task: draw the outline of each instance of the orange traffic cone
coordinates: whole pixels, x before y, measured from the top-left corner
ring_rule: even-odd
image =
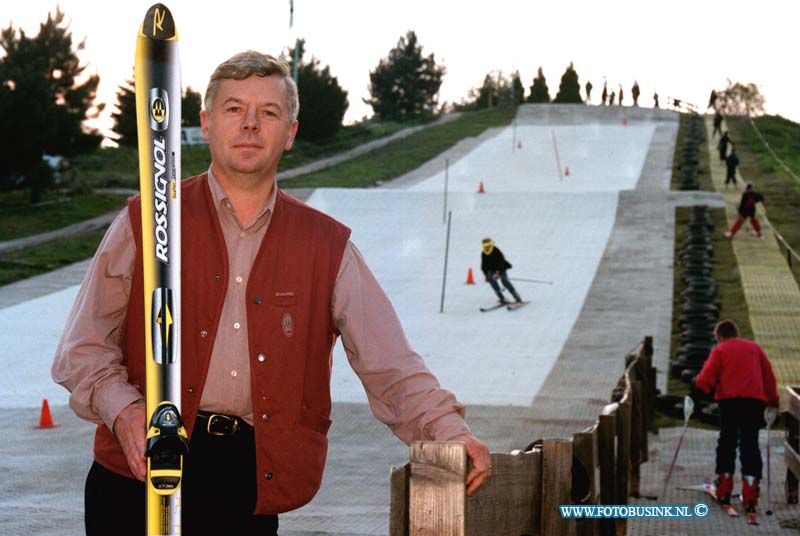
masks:
[[[39,425],[34,428],[39,429],[45,429],[59,427],[60,425],[54,423],[49,407],[47,399],[43,399]]]
[[[522,148],[522,144],[521,139],[519,142],[518,140],[517,148],[520,149]]]
[[[566,166],[565,171],[565,176],[569,176],[570,175],[570,171],[568,166]]]
[[[476,284],[473,277],[473,273],[471,267],[468,270],[467,279],[465,284],[472,285]]]
[[[477,193],[485,193],[484,185],[482,181],[481,181],[479,185],[479,188]]]

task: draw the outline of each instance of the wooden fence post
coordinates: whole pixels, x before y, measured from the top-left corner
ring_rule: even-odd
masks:
[[[542,453],[538,451],[514,454],[500,453],[491,453],[492,475],[476,493],[466,499],[465,522],[467,536],[483,536],[489,534],[502,536],[539,535],[541,511],[541,461]]]
[[[643,403],[643,389],[642,382],[634,379],[631,383],[631,389],[630,393],[632,402],[631,406],[631,437],[630,441],[631,447],[630,453],[631,461],[630,484],[630,495],[638,498],[640,495],[640,466],[646,457],[647,439],[647,430],[644,422]]]
[[[549,536],[569,536],[574,533],[574,519],[564,519],[561,515],[559,505],[571,504],[572,472],[572,441],[568,439],[555,438],[551,439],[544,439],[542,449],[542,517],[541,534]]]
[[[392,467],[390,473],[390,525],[389,532],[390,536],[409,536],[408,516],[409,512],[409,485],[410,465],[406,464],[399,467]]]
[[[600,414],[598,421],[598,452],[600,471],[600,504],[611,505],[615,504],[616,490],[616,465],[617,455],[616,451],[617,423],[616,411],[605,414]],[[600,536],[612,536],[616,533],[615,524],[615,519],[611,518],[600,519]]]
[[[786,432],[785,451],[784,456],[787,468],[785,487],[786,499],[788,504],[798,504],[798,477],[800,477],[800,461],[797,454],[800,453],[800,421],[797,420],[800,416],[800,400],[797,393],[793,387],[787,385],[786,390]]]
[[[573,483],[572,498],[574,504],[597,505],[597,489],[598,483],[595,478],[597,462],[597,424],[589,430],[573,434]],[[597,518],[582,518],[575,521],[575,531],[578,536],[593,536],[597,534],[598,528]]]
[[[459,442],[414,442],[411,447],[409,493],[409,534],[414,535],[449,536],[465,536],[465,484],[467,461],[465,445]]]
[[[617,491],[615,499],[615,504],[624,505],[628,504],[631,463],[631,394],[628,389],[627,395],[620,401],[617,411],[617,461],[616,466],[617,472],[616,477]],[[616,526],[617,534],[626,535],[627,521],[625,518],[616,519]]]

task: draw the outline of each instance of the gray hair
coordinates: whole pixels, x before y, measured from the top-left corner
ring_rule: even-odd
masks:
[[[297,86],[291,75],[289,67],[287,63],[270,55],[251,50],[236,54],[218,66],[211,77],[205,93],[204,104],[206,112],[210,112],[220,81],[225,79],[242,80],[246,79],[253,75],[263,77],[278,75],[284,80],[286,88],[286,95],[289,108],[289,121],[294,123],[299,113],[299,99]]]

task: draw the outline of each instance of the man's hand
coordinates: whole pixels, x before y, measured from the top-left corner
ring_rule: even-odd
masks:
[[[126,457],[127,462],[135,478],[143,482],[146,477],[146,464],[144,455],[145,449],[145,401],[137,401],[124,408],[117,417],[113,426],[113,431],[121,446]]]
[[[467,487],[466,494],[470,497],[491,475],[491,463],[489,453],[489,449],[471,434],[457,437],[451,440],[465,443],[466,447],[466,452],[473,465],[472,469],[467,476],[466,483]]]

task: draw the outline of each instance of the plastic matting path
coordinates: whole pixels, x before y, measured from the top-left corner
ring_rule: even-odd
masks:
[[[736,256],[755,340],[765,349],[774,368],[782,399],[785,385],[797,385],[800,380],[800,302],[800,289],[780,251],[771,227],[766,218],[763,207],[759,206],[758,217],[762,224],[764,239],[759,239],[751,234],[749,222],[745,224],[733,238],[733,248]],[[738,176],[739,181],[736,188],[725,186],[725,164],[719,159],[717,146],[718,138],[711,135],[713,129],[711,116],[706,116],[706,131],[709,145],[711,176],[716,189],[723,195],[726,201],[726,214],[729,225],[735,221],[744,183],[752,178]],[[765,205],[769,205],[769,199],[765,199]],[[759,185],[754,181],[756,191]]]

